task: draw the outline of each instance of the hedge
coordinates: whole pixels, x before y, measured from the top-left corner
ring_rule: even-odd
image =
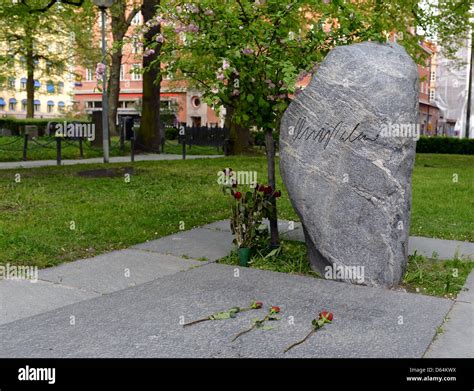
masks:
[[[78,121],[77,119],[57,118],[51,118],[47,119],[41,118],[29,118],[25,119],[9,118],[0,118],[0,129],[7,129],[11,131],[13,135],[20,135],[26,125],[34,125],[38,127],[38,135],[44,135],[48,122],[62,122],[66,121],[70,122],[74,121]]]
[[[451,137],[438,136],[433,137],[429,137],[421,136],[417,143],[416,149],[416,153],[460,154],[465,154],[470,155],[474,154],[474,139],[462,139]]]

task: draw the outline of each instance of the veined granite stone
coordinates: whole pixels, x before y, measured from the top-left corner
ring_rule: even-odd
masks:
[[[293,205],[303,224],[310,260],[313,268],[329,278],[367,285],[390,287],[399,283],[406,268],[411,200],[411,179],[415,156],[415,147],[419,129],[418,122],[418,92],[419,84],[417,66],[403,48],[397,44],[364,43],[334,48],[321,64],[311,82],[289,106],[282,119],[280,138],[280,161],[281,173]]]

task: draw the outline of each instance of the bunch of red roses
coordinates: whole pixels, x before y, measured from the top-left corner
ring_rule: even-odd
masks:
[[[224,194],[230,194],[234,200],[231,204],[232,215],[231,220],[231,229],[235,237],[234,243],[240,248],[251,248],[255,244],[257,236],[261,233],[259,230],[262,225],[263,218],[270,218],[274,209],[272,201],[277,198],[281,197],[281,192],[268,185],[254,183],[249,191],[244,192],[237,190],[239,185],[234,171],[230,167],[223,170],[225,178],[223,189]]]

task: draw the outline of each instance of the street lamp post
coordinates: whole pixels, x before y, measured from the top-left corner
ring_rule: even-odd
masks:
[[[115,0],[93,0],[94,4],[100,9],[101,13],[101,23],[102,45],[102,55],[104,67],[103,77],[102,94],[102,122],[103,144],[103,151],[104,163],[109,163],[109,140],[108,117],[108,108],[107,85],[107,69],[106,65],[107,61],[106,56],[106,51],[107,51],[105,30],[106,14],[106,10],[112,6]]]

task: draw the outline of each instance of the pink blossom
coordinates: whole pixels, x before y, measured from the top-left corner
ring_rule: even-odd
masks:
[[[232,93],[232,96],[238,96],[240,95],[240,91],[236,89],[234,89]]]
[[[241,53],[247,55],[253,54],[254,52],[254,50],[250,48],[246,48],[242,50]]]
[[[206,16],[210,16],[214,14],[214,13],[211,9],[207,9],[204,13]]]
[[[230,65],[229,63],[225,58],[223,61],[222,69],[226,70],[227,69],[231,66]]]
[[[225,78],[224,74],[221,72],[217,72],[216,74],[216,78],[219,80],[223,81]]]
[[[158,34],[156,37],[156,41],[159,43],[163,43],[164,41],[165,40],[163,35],[162,34]]]
[[[150,48],[147,48],[143,54],[144,57],[147,57],[152,55],[155,54],[155,50]]]
[[[272,80],[268,79],[264,81],[266,82],[264,83],[267,83],[269,88],[271,88],[272,89],[276,87]]]
[[[184,32],[186,28],[182,25],[181,26],[180,24],[176,26],[174,30],[176,32],[174,33],[179,33]]]
[[[192,23],[187,26],[187,31],[190,32],[196,33],[199,32],[199,27]]]
[[[200,12],[199,7],[193,4],[186,4],[185,6],[188,11],[192,13],[196,14]]]

